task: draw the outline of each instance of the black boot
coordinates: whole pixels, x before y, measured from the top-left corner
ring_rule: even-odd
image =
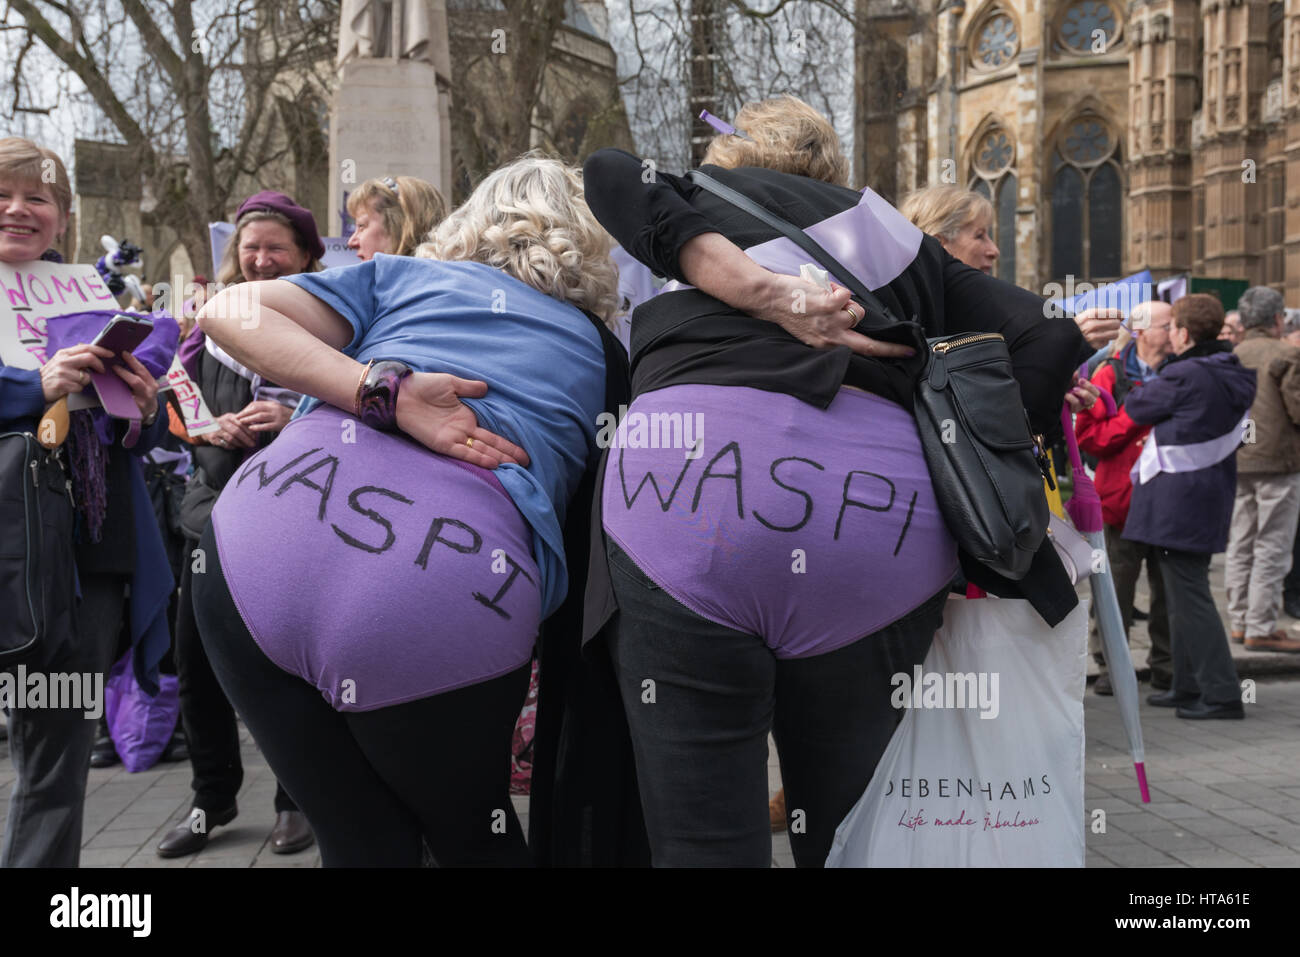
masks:
[[[96,739],[92,748],[90,763],[91,768],[106,768],[120,763],[121,759],[117,752],[107,727],[106,721],[101,718]]]

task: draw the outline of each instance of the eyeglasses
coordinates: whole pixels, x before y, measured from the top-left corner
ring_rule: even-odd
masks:
[[[398,184],[396,180],[392,177],[384,177],[381,182],[395,194],[399,194]]]

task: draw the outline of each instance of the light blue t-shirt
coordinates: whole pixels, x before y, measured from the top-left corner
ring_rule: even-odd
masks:
[[[566,505],[596,450],[596,419],[604,405],[605,378],[603,345],[598,331],[581,311],[542,293],[499,270],[475,262],[447,262],[379,254],[367,263],[284,277],[335,309],[353,328],[353,339],[342,351],[358,361],[400,359],[417,371],[447,373],[488,383],[487,396],[462,400],[476,414],[479,425],[523,447],[532,461],[528,468],[507,464],[493,471],[534,532],[533,555],[541,574],[543,618],[556,610],[567,592],[562,533]],[[312,397],[299,406],[300,415],[321,403]]]

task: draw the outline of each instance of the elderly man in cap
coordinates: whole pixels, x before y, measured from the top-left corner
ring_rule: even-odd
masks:
[[[1152,596],[1149,621],[1151,647],[1147,658],[1154,690],[1169,690],[1172,680],[1172,656],[1163,582],[1158,565],[1158,548],[1121,538],[1129,511],[1133,485],[1129,474],[1152,427],[1135,423],[1124,409],[1128,395],[1156,376],[1156,367],[1174,351],[1169,337],[1174,308],[1161,300],[1136,305],[1128,323],[1134,339],[1101,364],[1091,382],[1111,393],[1120,411],[1108,419],[1100,403],[1078,413],[1075,425],[1080,449],[1097,458],[1096,487],[1101,499],[1107,552],[1126,634],[1132,624],[1136,586],[1145,562]],[[1099,637],[1095,621],[1088,646],[1103,669],[1092,689],[1099,695],[1112,694],[1110,679],[1101,657]]]
[[[1257,372],[1257,393],[1251,410],[1254,442],[1249,441],[1239,450],[1237,488],[1227,555],[1226,581],[1232,640],[1254,650],[1300,653],[1300,642],[1276,627],[1282,603],[1283,581],[1291,567],[1293,545],[1300,506],[1300,350],[1282,340],[1284,309],[1282,296],[1271,288],[1259,286],[1246,290],[1237,305],[1246,334],[1234,352],[1244,367]]]

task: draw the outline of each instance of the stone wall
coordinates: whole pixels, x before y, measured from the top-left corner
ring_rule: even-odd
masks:
[[[1105,7],[1066,0],[920,0],[903,19],[895,5],[871,4],[858,46],[858,171],[877,168],[892,149],[894,173],[875,177],[896,184],[899,192],[942,182],[1000,182],[978,171],[976,159],[992,130],[1005,133],[1017,185],[1014,246],[1016,283],[1040,291],[1052,276],[1052,186],[1062,138],[1079,117],[1096,117],[1118,147],[1112,156],[1122,169],[1122,272],[1149,268],[1157,278],[1182,273],[1241,278],[1285,291],[1289,306],[1300,306],[1300,0],[1103,0]],[[881,116],[881,77],[864,71],[870,51],[888,41],[907,50],[905,84],[889,116]]]

